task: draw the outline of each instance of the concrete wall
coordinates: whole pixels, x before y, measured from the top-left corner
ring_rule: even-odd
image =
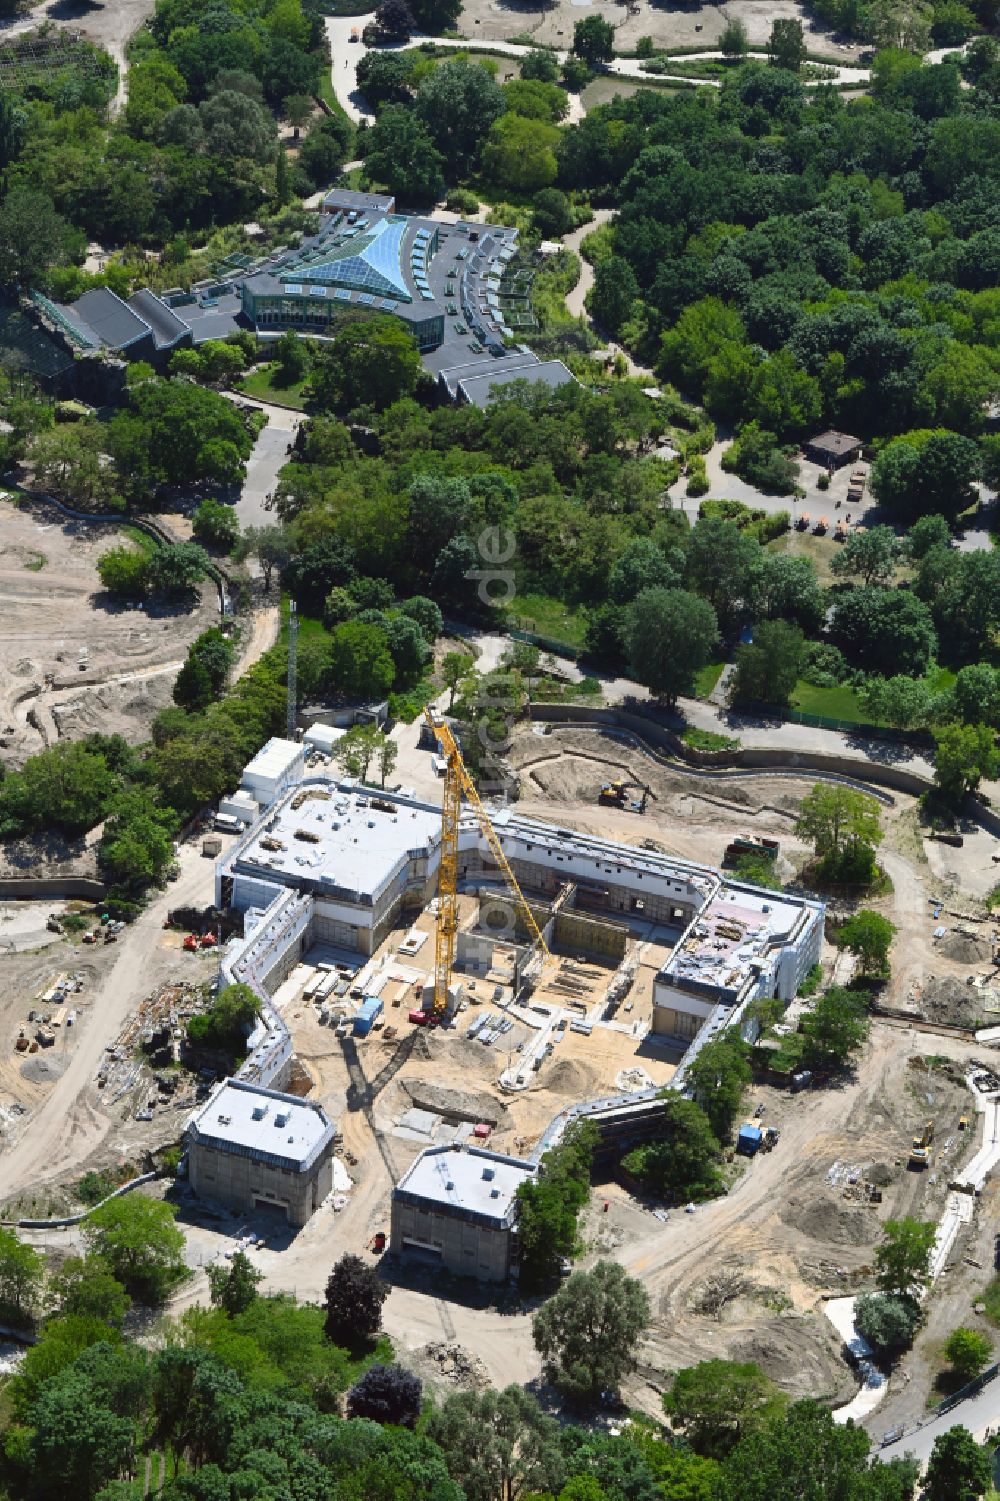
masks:
[[[506,1281],[510,1273],[514,1242],[513,1232],[506,1226],[491,1228],[437,1212],[432,1208],[393,1198],[391,1215],[391,1249],[396,1254],[405,1254],[409,1250],[416,1250],[440,1259],[443,1266],[456,1273],[494,1282]]]
[[[250,1157],[219,1150],[206,1142],[191,1142],[188,1149],[189,1181],[194,1192],[243,1213],[251,1213],[260,1201],[284,1210],[290,1225],[303,1226],[333,1187],[333,1140],[307,1172],[277,1167]]]
[[[103,882],[87,878],[67,876],[63,877],[29,878],[13,878],[0,880],[0,900],[43,898],[78,898],[97,902],[104,898],[107,889]]]

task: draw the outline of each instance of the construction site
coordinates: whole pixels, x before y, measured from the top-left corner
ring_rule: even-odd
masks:
[[[480,810],[461,779],[436,776],[429,751],[405,745],[400,760],[414,791],[379,792],[324,776],[272,745],[264,759],[288,772],[244,789],[247,823],[211,864],[196,843],[182,845],[176,886],[109,946],[61,938],[45,951],[11,955],[0,1100],[6,1150],[0,1153],[0,1188],[9,1209],[92,1168],[110,1169],[190,1136],[197,1119],[216,1178],[178,1186],[196,1298],[202,1266],[247,1243],[269,1287],[319,1299],[330,1262],[345,1249],[376,1256],[392,1285],[385,1323],[407,1360],[437,1383],[523,1382],[538,1370],[527,1316],[502,1284],[511,1271],[506,1221],[514,1188],[571,1120],[588,1113],[615,1150],[600,1151],[582,1261],[612,1255],[649,1287],[655,1316],[628,1399],[653,1410],[672,1369],[712,1355],[755,1360],[788,1390],[850,1405],[860,1382],[828,1309],[867,1286],[883,1221],[906,1214],[954,1223],[928,1310],[929,1331],[960,1323],[990,1273],[995,1190],[987,1174],[953,1214],[951,1185],[981,1159],[993,1092],[969,1083],[990,1076],[997,951],[993,920],[967,889],[940,881],[928,861],[911,798],[884,794],[882,861],[892,889],[872,903],[897,924],[892,976],[856,1070],[834,1089],[755,1085],[746,1118],[773,1133],[772,1148],[727,1163],[728,1195],[689,1214],[644,1198],[617,1175],[619,1152],[655,1126],[655,1092],[682,1079],[698,1040],[739,1021],[750,994],[776,994],[787,1002],[818,960],[826,983],[849,974],[828,926],[848,910],[798,891],[808,852],[793,828],[809,775],[708,775],[669,765],[605,733],[579,728],[544,734],[525,726],[510,750],[521,796],[511,808]],[[220,980],[249,983],[262,997],[261,1019],[235,1082],[266,1114],[246,1122],[228,1104],[227,1086],[175,1068],[177,1036],[221,969]],[[220,959],[164,916],[183,902],[228,913]],[[275,1157],[266,1136],[291,1101],[316,1105],[327,1122]],[[724,863],[747,846],[767,852],[783,891],[747,887]],[[221,1173],[261,1132],[268,1173],[223,1189]],[[905,1421],[919,1394],[893,1385],[878,1410]],[[51,986],[80,973],[84,988],[42,1003]],[[300,1174],[288,1204],[275,1171]],[[52,1025],[62,1005],[77,1011],[72,1027]],[[40,1026],[56,1040],[28,1051]],[[960,876],[963,851],[947,852]]]

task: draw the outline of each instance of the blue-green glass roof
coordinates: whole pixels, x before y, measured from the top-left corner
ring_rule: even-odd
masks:
[[[411,294],[404,280],[401,263],[401,248],[407,224],[403,219],[384,219],[362,234],[353,236],[340,245],[330,245],[328,254],[313,264],[299,266],[282,274],[282,280],[345,287],[353,290],[411,301]]]

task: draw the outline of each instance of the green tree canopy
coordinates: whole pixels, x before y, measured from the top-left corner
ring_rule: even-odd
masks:
[[[718,623],[711,604],[697,595],[681,589],[652,588],[643,590],[626,611],[623,632],[626,652],[631,670],[656,693],[672,704],[682,694],[692,694],[698,670],[707,664],[718,644]]]
[[[650,1317],[650,1305],[645,1289],[618,1264],[601,1261],[591,1271],[574,1273],[535,1314],[532,1323],[533,1340],[542,1357],[545,1374],[569,1399],[583,1403],[596,1403],[605,1391],[616,1391],[623,1377],[636,1366],[636,1348]]]
[[[930,1260],[937,1228],[933,1222],[921,1222],[909,1216],[896,1220],[886,1220],[883,1229],[883,1238],[875,1253],[876,1280],[880,1289],[887,1294],[901,1298],[915,1297],[930,1280]]]
[[[744,1436],[773,1421],[779,1421],[789,1400],[756,1364],[712,1359],[678,1371],[663,1398],[663,1408],[672,1424],[700,1456],[723,1460]]]
[[[90,1252],[101,1257],[117,1279],[133,1297],[148,1303],[159,1304],[188,1272],[183,1259],[184,1235],[175,1225],[176,1210],[173,1205],[134,1193],[110,1201],[91,1212],[84,1223],[84,1239]]]

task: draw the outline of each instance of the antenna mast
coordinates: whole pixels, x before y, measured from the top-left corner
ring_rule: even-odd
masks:
[[[287,695],[286,728],[288,739],[294,739],[296,727],[297,711],[297,648],[298,620],[295,600],[290,600],[289,606],[287,656]]]

